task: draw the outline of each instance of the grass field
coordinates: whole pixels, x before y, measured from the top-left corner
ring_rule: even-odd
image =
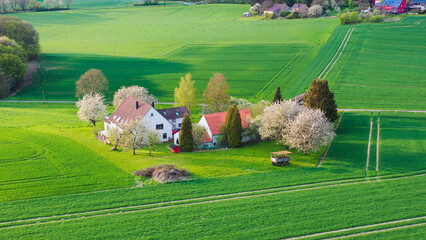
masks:
[[[349,28],[355,28],[343,52],[325,78],[330,81],[331,90],[335,93],[337,104],[342,108],[387,109],[400,109],[425,110],[424,102],[426,89],[426,84],[423,80],[426,73],[426,60],[423,54],[425,50],[426,24],[424,20],[419,25],[412,25],[415,21],[424,18],[414,17],[408,17],[401,22],[393,23],[358,25],[337,28],[327,43],[310,65],[301,78],[307,82],[301,81],[290,89],[290,95],[300,92],[300,88],[308,86],[311,79],[316,78],[329,62],[338,48]]]
[[[6,115],[0,126],[2,142],[1,171],[9,174],[2,175],[0,208],[5,210],[0,215],[0,237],[7,238],[14,236],[20,238],[34,237],[55,238],[61,235],[71,237],[81,234],[102,238],[108,237],[133,238],[143,235],[147,238],[164,238],[166,233],[160,229],[167,223],[169,238],[189,237],[200,238],[205,234],[212,238],[240,238],[235,235],[281,238],[315,233],[423,216],[425,209],[420,200],[424,192],[423,188],[425,164],[422,157],[425,144],[425,115],[421,113],[380,113],[381,130],[380,173],[374,171],[375,157],[371,158],[371,169],[365,174],[365,162],[371,113],[344,113],[342,121],[327,157],[320,168],[314,168],[322,152],[305,156],[294,151],[291,166],[279,168],[269,166],[269,153],[283,148],[273,143],[263,143],[248,145],[240,149],[179,154],[173,154],[163,145],[149,158],[146,150],[138,150],[135,157],[129,152],[114,152],[94,138],[87,124],[80,122],[75,115],[76,109],[72,104],[42,104],[0,103],[0,110]],[[170,163],[188,169],[194,177],[193,181],[159,185],[148,185],[141,188],[126,188],[96,192],[91,191],[112,188],[134,186],[130,171],[160,163]],[[369,227],[364,230],[343,232],[346,234],[417,223],[423,220],[410,220],[410,222]],[[69,177],[57,177],[58,170],[76,175],[76,181]],[[18,190],[8,180],[22,179]],[[38,181],[37,176],[57,176],[53,180],[45,179]],[[373,119],[376,127],[378,114],[374,112]],[[279,228],[273,226],[278,222],[286,223]],[[55,164],[63,164],[60,168],[47,167]],[[395,144],[403,151],[394,152]],[[318,223],[313,216],[323,219],[322,223]],[[401,204],[409,198],[412,204]],[[403,237],[408,229],[399,231]],[[33,117],[34,113],[40,115],[36,121]],[[174,220],[175,216],[182,216],[178,222]],[[343,234],[330,234],[325,236],[339,236]],[[98,230],[108,226],[108,231]],[[19,147],[26,151],[15,151]],[[414,229],[426,230],[420,226]],[[227,227],[219,228],[224,223]]]
[[[43,91],[46,100],[74,100],[75,80],[90,68],[98,68],[104,71],[111,85],[108,97],[118,88],[124,85],[138,84],[147,88],[162,101],[173,101],[173,92],[180,78],[191,72],[201,95],[214,71],[224,73],[232,87],[229,94],[254,99],[269,98],[278,83],[285,89],[289,86],[317,54],[339,22],[335,19],[280,21],[253,21],[235,20],[249,7],[245,5],[202,5],[196,6],[115,8],[111,9],[81,9],[61,12],[31,13],[15,14],[19,17],[31,22],[40,33],[42,53],[40,60],[41,67],[34,77],[33,85],[17,95],[14,99],[43,99]]]

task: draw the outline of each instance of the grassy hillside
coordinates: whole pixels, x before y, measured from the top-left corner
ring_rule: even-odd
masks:
[[[245,5],[220,5],[183,6],[173,7],[141,7],[110,9],[79,9],[74,11],[15,14],[34,25],[39,32],[43,54],[40,59],[41,67],[34,77],[33,84],[15,97],[17,99],[43,99],[43,91],[47,100],[74,100],[75,80],[90,68],[98,68],[104,71],[111,84],[108,98],[119,86],[137,84],[146,87],[162,101],[173,101],[173,89],[178,86],[179,79],[187,73],[192,73],[201,94],[214,72],[223,72],[229,79],[232,95],[254,99],[269,98],[277,84],[281,84],[283,89],[288,88],[319,51],[339,22],[335,19],[278,21],[248,21],[237,19],[249,7]],[[274,81],[278,76],[285,76],[284,80]]]

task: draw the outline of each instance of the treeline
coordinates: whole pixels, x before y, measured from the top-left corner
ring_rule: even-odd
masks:
[[[10,17],[2,17],[0,19],[0,98],[7,97],[10,93],[23,85],[27,71],[27,62],[37,58],[40,50],[38,33],[34,29],[32,25],[18,18]]]
[[[65,10],[70,8],[72,0],[46,0],[42,1],[32,0],[0,0],[0,9],[1,13],[7,13],[23,11],[42,11],[61,10]]]

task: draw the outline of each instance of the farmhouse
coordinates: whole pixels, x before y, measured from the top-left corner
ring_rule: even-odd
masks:
[[[305,93],[303,93],[301,94],[296,96],[291,100],[299,104],[300,105],[304,104],[303,103],[303,99],[305,95]]]
[[[264,11],[264,13],[275,14],[275,17],[279,17],[281,12],[286,11],[290,10],[289,9],[289,7],[285,4],[275,4],[273,5]]]
[[[171,108],[167,109],[156,110],[153,103],[150,105],[133,97],[129,96],[122,102],[112,115],[104,119],[104,130],[102,134],[108,137],[108,129],[117,128],[121,130],[129,123],[137,121],[142,121],[148,124],[153,129],[155,129],[159,138],[163,142],[168,142],[172,137],[172,130],[175,128],[180,126],[184,114],[189,112],[186,107]]]
[[[290,11],[292,12],[296,12],[303,15],[304,14],[308,14],[308,9],[309,9],[307,5],[306,4],[302,4],[296,3],[291,7]]]
[[[375,4],[375,8],[381,12],[386,13],[402,13],[406,12],[407,8],[407,5],[406,0],[383,0],[381,1],[376,1]]]
[[[221,133],[222,126],[224,126],[226,118],[227,112],[221,112],[208,114],[203,115],[198,124],[204,126],[206,130],[206,134],[201,147],[209,148],[210,147],[219,147],[223,136]],[[240,110],[242,129],[245,130],[249,127],[249,123],[252,119],[252,115],[248,109]],[[180,132],[179,132],[174,135],[174,143],[179,145],[179,140]],[[242,143],[250,141],[250,137],[245,136],[245,131],[243,131],[243,136]]]

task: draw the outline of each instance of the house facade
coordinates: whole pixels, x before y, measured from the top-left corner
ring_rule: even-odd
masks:
[[[308,9],[309,9],[307,5],[306,4],[302,4],[296,3],[291,7],[290,11],[292,12],[296,12],[302,15],[307,14],[308,14]]]
[[[208,114],[203,115],[198,124],[203,125],[206,131],[206,135],[202,143],[202,147],[206,148],[219,147],[221,146],[221,142],[223,138],[221,131],[225,123],[227,112],[221,112]],[[252,115],[248,109],[240,109],[241,122],[243,130],[242,143],[247,142],[252,139],[246,135],[244,130],[246,130],[249,126],[249,124],[252,119]],[[174,135],[174,143],[178,145],[179,141],[180,131]]]
[[[407,5],[406,0],[384,0],[382,1],[375,1],[375,8],[381,12],[384,13],[403,13],[407,11]]]
[[[273,4],[273,5],[264,11],[264,13],[268,13],[276,15],[274,16],[276,17],[280,17],[280,13],[284,11],[288,11],[289,9],[289,7],[285,4]]]
[[[108,130],[115,128],[122,132],[128,124],[135,122],[145,122],[151,129],[155,130],[160,141],[167,142],[173,139],[172,131],[175,126],[179,126],[183,118],[179,116],[184,113],[189,113],[186,107],[168,109],[156,110],[153,104],[151,105],[141,101],[129,95],[117,108],[112,115],[104,119],[104,131],[101,131],[103,135],[108,138]]]

